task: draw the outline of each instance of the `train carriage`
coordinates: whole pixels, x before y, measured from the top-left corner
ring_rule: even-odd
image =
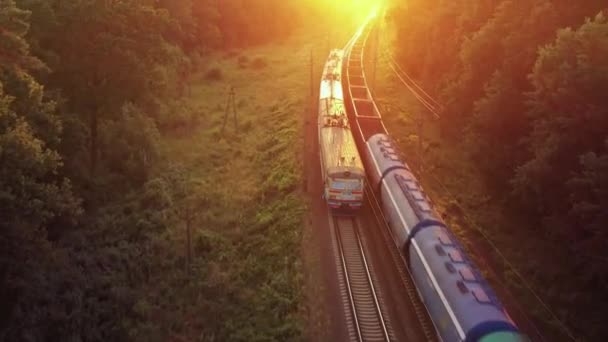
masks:
[[[321,83],[318,113],[318,127],[321,165],[324,183],[324,197],[331,208],[358,209],[362,206],[365,174],[362,162],[353,137],[345,110],[341,80],[341,73],[343,52],[339,50],[332,50],[324,69]]]
[[[366,164],[373,165],[369,171],[370,183],[377,195],[395,242],[406,260],[420,296],[432,318],[439,336],[443,341],[510,342],[522,342],[527,340],[520,333],[492,289],[467,255],[458,241],[435,211],[428,197],[406,163],[402,161],[392,140],[384,132],[369,137],[365,159]]]
[[[371,29],[367,23],[356,34],[346,48],[343,85],[345,90],[346,106],[356,133],[354,137],[361,151],[372,195],[382,212],[395,243],[402,255],[414,282],[420,298],[425,306],[434,325],[440,341],[479,342],[528,342],[528,338],[521,333],[494,292],[472,260],[468,258],[457,238],[433,208],[432,204],[407,164],[400,156],[382,121],[379,111],[368,88],[363,66],[364,44]]]

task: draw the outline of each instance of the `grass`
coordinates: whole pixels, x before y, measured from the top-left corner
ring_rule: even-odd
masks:
[[[211,67],[205,74],[205,79],[211,81],[219,81],[223,79],[223,74],[221,69],[217,67]]]
[[[198,206],[193,232],[194,258],[190,275],[184,272],[185,256],[185,232],[183,220],[175,219],[166,233],[153,246],[160,268],[146,290],[148,295],[137,303],[136,308],[146,323],[131,329],[135,340],[176,340],[289,341],[305,339],[307,321],[306,284],[302,257],[303,223],[307,205],[299,187],[302,183],[303,113],[308,103],[309,87],[308,63],[314,42],[320,40],[308,33],[295,36],[279,46],[273,45],[240,51],[229,58],[220,54],[208,57],[205,63],[214,67],[200,71],[192,85],[192,96],[185,108],[197,108],[197,125],[189,128],[188,133],[166,136],[162,145],[163,166],[158,173],[162,179],[187,178],[187,196],[205,200]],[[231,87],[235,89],[237,120],[236,127],[231,112],[224,127],[226,101]],[[161,181],[153,187],[150,201],[158,201],[156,192],[163,193],[173,181]],[[183,199],[173,195],[173,206],[179,209]],[[209,72],[222,76],[209,81]]]
[[[252,60],[251,64],[251,68],[258,70],[260,69],[264,69],[268,64],[266,60],[264,58],[260,57],[256,57],[256,58]]]

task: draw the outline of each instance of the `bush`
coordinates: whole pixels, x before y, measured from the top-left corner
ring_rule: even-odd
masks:
[[[240,55],[240,51],[237,49],[233,50],[230,50],[225,53],[225,58],[228,59],[236,57]]]
[[[223,74],[222,70],[218,67],[213,67],[209,69],[208,70],[205,75],[205,79],[208,80],[214,81],[218,81],[223,79]]]
[[[237,60],[239,67],[247,67],[247,66],[249,62],[250,61],[248,56],[244,55],[239,57],[238,58]]]
[[[265,68],[267,65],[267,63],[265,59],[261,57],[257,57],[252,61],[251,66],[252,69],[256,69],[257,70]]]

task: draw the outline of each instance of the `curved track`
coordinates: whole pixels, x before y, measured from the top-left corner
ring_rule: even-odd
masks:
[[[353,37],[346,47],[344,70],[346,76],[343,80],[344,93],[350,121],[355,123],[353,132],[360,151],[364,151],[366,147],[365,143],[370,136],[377,133],[388,133],[381,119],[381,115],[375,103],[368,85],[364,69],[365,67],[364,60],[367,41],[373,26],[373,19],[370,19]],[[435,341],[437,338],[434,327],[422,302],[421,302],[405,261],[394,243],[393,237],[374,192],[370,185],[366,182],[365,196],[375,219],[378,224],[379,230],[389,252],[391,259],[399,273],[399,277],[423,333],[426,341]]]

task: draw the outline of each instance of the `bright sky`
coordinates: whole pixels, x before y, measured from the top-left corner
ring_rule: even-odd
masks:
[[[378,5],[383,1],[379,0],[332,0],[340,7],[351,10],[364,12],[369,13],[372,7]],[[325,2],[331,2],[331,0]]]
[[[385,0],[315,0],[324,6],[333,7],[338,11],[345,12],[350,16],[357,17],[358,21],[362,20],[368,16],[373,8],[385,2]]]

